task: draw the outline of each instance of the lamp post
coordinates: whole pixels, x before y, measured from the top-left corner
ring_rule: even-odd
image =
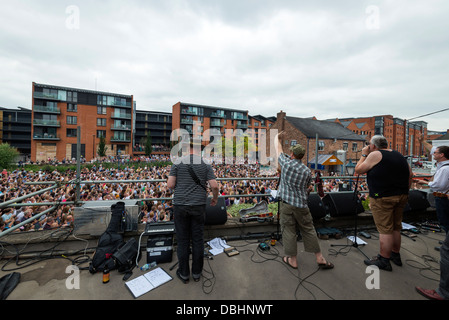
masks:
[[[355,166],[356,166],[350,159],[346,165],[347,174],[352,177],[354,174],[355,170]],[[350,187],[351,192],[352,190],[352,178],[349,181]]]

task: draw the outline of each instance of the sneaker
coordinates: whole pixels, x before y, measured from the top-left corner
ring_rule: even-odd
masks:
[[[391,255],[390,260],[395,264],[398,266],[402,266],[402,262],[400,254],[401,253],[391,252]]]
[[[179,269],[177,269],[176,274],[179,279],[185,284],[187,284],[189,281],[188,277],[187,279],[183,277],[180,273]]]
[[[374,265],[378,267],[380,269],[387,271],[392,271],[392,265],[391,267],[390,259],[382,257],[379,253],[377,256],[370,260],[364,260],[364,263],[369,266],[370,265]]]
[[[192,277],[195,282],[196,282],[200,281],[201,275],[202,274],[196,275],[198,274],[192,274]]]

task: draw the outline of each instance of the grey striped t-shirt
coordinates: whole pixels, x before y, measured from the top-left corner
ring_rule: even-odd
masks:
[[[174,190],[174,194],[173,205],[202,205],[206,204],[206,200],[208,195],[206,191],[191,178],[188,167],[190,165],[205,188],[207,185],[207,181],[210,180],[217,179],[210,164],[205,163],[203,159],[196,155],[190,155],[179,159],[172,165],[169,176],[176,176],[176,184]]]

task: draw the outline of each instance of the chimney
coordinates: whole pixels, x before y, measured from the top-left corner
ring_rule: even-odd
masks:
[[[279,130],[282,131],[284,130],[284,125],[285,121],[286,113],[281,110],[278,114],[277,112],[277,120],[279,121],[280,125],[280,126]]]

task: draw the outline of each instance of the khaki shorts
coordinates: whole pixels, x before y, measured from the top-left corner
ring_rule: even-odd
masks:
[[[378,198],[374,198],[370,197],[369,202],[370,206],[377,229],[380,234],[390,234],[394,231],[402,231],[402,224],[403,212],[404,208],[407,203],[408,199],[408,195],[397,195],[395,196],[386,197]]]

